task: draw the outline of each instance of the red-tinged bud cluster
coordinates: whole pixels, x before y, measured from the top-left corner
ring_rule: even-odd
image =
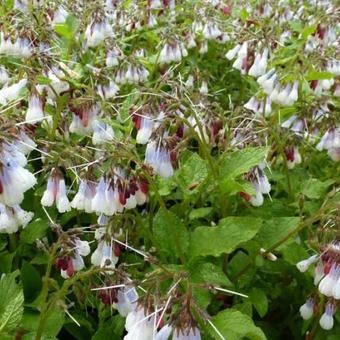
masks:
[[[102,303],[106,305],[110,305],[118,302],[117,295],[117,289],[106,289],[108,290],[103,290],[98,293],[98,297],[102,302]]]
[[[252,195],[248,195],[250,194],[243,192],[241,192],[239,193],[241,197],[245,199],[246,201],[250,201],[252,197],[250,196]]]
[[[68,277],[72,277],[74,274],[74,267],[73,262],[71,257],[67,256],[60,258],[58,258],[56,264],[57,268],[63,271],[66,271]]]
[[[315,90],[318,84],[318,81],[316,80],[312,80],[310,83],[310,85],[311,89]]]
[[[286,156],[287,160],[293,162],[295,158],[294,147],[292,146],[288,147],[286,147],[284,151],[284,152]]]

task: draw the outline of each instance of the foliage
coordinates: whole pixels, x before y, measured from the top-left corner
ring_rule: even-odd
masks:
[[[340,141],[339,112],[339,27],[336,16],[339,10],[331,1],[284,1],[251,2],[211,0],[164,1],[53,1],[5,0],[0,3],[0,271],[0,339],[151,339],[164,340],[160,333],[170,326],[173,340],[179,332],[193,332],[193,339],[284,339],[337,339],[340,331],[340,298],[339,179]]]

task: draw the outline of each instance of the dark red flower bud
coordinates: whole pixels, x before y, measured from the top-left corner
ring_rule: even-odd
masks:
[[[66,269],[67,271],[68,265],[68,257],[64,257],[62,258],[58,258],[56,262],[56,266],[57,268],[65,271]]]
[[[115,256],[118,257],[121,255],[121,250],[122,252],[120,245],[116,244],[115,243],[113,251]]]
[[[318,84],[318,80],[312,80],[310,84],[311,89],[315,90],[315,88],[316,88]]]
[[[66,271],[67,275],[70,277],[72,277],[74,274],[74,268],[72,258],[69,257],[68,260],[68,265]]]
[[[149,190],[149,187],[147,182],[140,182],[139,185],[140,190],[145,194],[147,194]]]
[[[240,192],[240,196],[246,200],[246,201],[250,201],[251,197],[251,195],[248,195],[250,194],[244,192]]]
[[[284,151],[286,157],[288,161],[293,162],[295,158],[294,155],[294,147],[290,146],[292,147],[286,147]]]

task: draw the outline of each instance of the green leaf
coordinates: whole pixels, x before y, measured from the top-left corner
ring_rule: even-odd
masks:
[[[208,256],[206,255],[218,256],[224,253],[230,253],[241,244],[253,238],[259,230],[262,223],[261,219],[249,217],[229,217],[222,219],[216,227],[198,227],[191,233],[190,254],[192,258],[199,256]]]
[[[25,301],[30,302],[32,302],[39,294],[42,287],[42,282],[40,273],[38,272],[34,266],[29,263],[24,261],[21,270],[21,277],[23,285],[23,289],[24,293]]]
[[[268,309],[268,300],[264,291],[258,288],[254,288],[250,291],[249,296],[250,300],[261,317],[262,317],[267,313]]]
[[[159,252],[167,255],[171,257],[175,254],[179,257],[183,257],[187,250],[189,241],[188,238],[188,233],[184,225],[178,217],[172,212],[161,208],[157,213],[154,218],[153,223],[153,231],[157,247]]]
[[[22,318],[24,308],[23,307],[24,298],[22,289],[18,285],[15,280],[19,272],[14,272],[3,277],[0,283],[0,334],[9,333],[15,330],[19,324]]]
[[[303,29],[302,34],[303,39],[306,40],[310,35],[314,33],[316,29],[316,25],[311,25],[313,26],[308,26]]]
[[[65,23],[56,24],[54,30],[55,28],[55,32],[69,40],[75,37],[74,36],[74,35],[77,30],[79,26],[79,21],[75,16],[71,15],[69,15],[66,20]]]
[[[117,315],[104,322],[100,322],[97,332],[93,335],[92,340],[101,340],[103,339],[118,340],[122,339],[122,337],[124,329],[125,319],[120,316],[121,315]]]
[[[25,229],[23,229],[20,235],[20,239],[24,242],[30,244],[34,243],[36,240],[40,239],[45,236],[47,231],[49,227],[48,221],[43,219],[39,218],[38,218],[27,225]]]
[[[309,72],[308,72],[305,78],[307,81],[316,80],[328,79],[332,79],[336,76],[332,73],[328,72],[319,72],[314,70]]]
[[[249,316],[245,315],[238,311],[233,309],[226,309],[213,317],[212,322],[225,338],[229,340],[240,340],[246,338],[252,340],[264,340],[267,338],[263,332],[259,327],[255,326],[252,320]],[[211,335],[216,339],[220,339],[220,336],[211,328]]]
[[[278,242],[284,239],[289,236],[291,232],[295,229],[301,219],[298,217],[277,217],[266,220],[265,221],[258,235],[259,241],[263,248],[267,249],[273,246]]]
[[[190,211],[189,218],[191,220],[197,219],[205,217],[210,214],[210,212],[214,209],[211,207],[204,207],[202,208],[194,209]]]
[[[197,189],[202,182],[204,181],[208,174],[207,166],[205,161],[200,158],[196,153],[192,153],[183,163],[178,171],[177,170],[176,177],[184,191],[189,195],[197,191]]]
[[[282,251],[283,259],[289,263],[295,266],[298,262],[303,260],[309,257],[310,256],[308,252],[304,249],[302,245],[295,243],[291,243],[293,244],[289,244],[282,247]]]
[[[233,285],[220,267],[210,262],[206,262],[202,260],[198,260],[193,262],[190,266],[189,271],[192,282],[201,283],[206,283],[213,284],[221,286],[227,286],[231,287]]]
[[[236,151],[232,153],[228,153],[225,155],[220,168],[221,179],[228,178],[234,179],[238,176],[247,172],[252,168],[257,165],[264,161],[265,158],[268,151],[268,147],[258,147],[254,148],[248,148]]]
[[[311,199],[318,199],[326,194],[328,187],[334,183],[334,180],[330,179],[327,180],[323,182],[317,179],[313,178],[310,178],[304,185],[302,191],[302,193],[306,196]]]
[[[47,318],[46,321],[44,329],[44,335],[46,336],[53,337],[57,336],[63,326],[65,318],[65,312],[60,307],[56,306],[49,313]]]
[[[234,180],[227,178],[220,182],[221,184],[220,188],[223,194],[232,195],[236,194],[240,192],[244,192],[250,195],[255,195],[256,193],[254,188],[251,183],[244,181],[241,183],[237,182]]]
[[[10,273],[11,271],[13,259],[15,255],[15,252],[12,253],[4,252],[0,254],[0,271],[3,273]]]

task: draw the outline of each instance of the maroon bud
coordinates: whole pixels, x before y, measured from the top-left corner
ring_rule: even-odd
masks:
[[[320,24],[317,27],[317,34],[321,40],[323,40],[325,36],[326,30],[325,28],[322,28]]]
[[[138,115],[134,114],[133,116],[132,114],[132,120],[136,129],[138,130],[140,129],[141,121],[141,117]]]
[[[251,195],[248,195],[250,194],[244,192],[240,192],[240,196],[246,200],[246,201],[250,201],[251,197]]]
[[[147,182],[140,182],[139,185],[140,190],[145,194],[147,194],[149,190],[149,187]]]
[[[113,251],[115,256],[118,257],[121,255],[121,247],[117,244],[115,244],[114,247]]]
[[[135,195],[136,191],[138,191],[138,186],[136,182],[130,182],[129,188],[129,192],[131,195]]]
[[[231,13],[231,8],[228,6],[222,6],[221,10],[224,15],[230,15]]]
[[[284,151],[286,157],[288,161],[293,162],[295,158],[294,155],[294,147],[292,146],[290,147],[286,147]]]
[[[184,126],[182,123],[178,128],[176,132],[177,137],[179,138],[183,138],[184,132]]]
[[[177,161],[177,154],[175,150],[171,150],[170,155],[171,162],[174,163]]]
[[[68,257],[64,257],[62,258],[58,258],[56,262],[56,266],[57,268],[65,271],[66,269],[67,271],[68,265]]]
[[[121,189],[120,191],[119,189],[119,200],[122,205],[125,205],[126,203],[126,199],[125,190]]]
[[[315,88],[316,88],[318,84],[318,80],[312,80],[310,84],[311,89],[315,90]]]
[[[330,271],[332,266],[332,262],[327,262],[324,267],[324,274],[327,275]]]
[[[74,274],[74,268],[72,258],[69,257],[68,260],[68,265],[66,271],[67,275],[70,277],[72,277]]]

